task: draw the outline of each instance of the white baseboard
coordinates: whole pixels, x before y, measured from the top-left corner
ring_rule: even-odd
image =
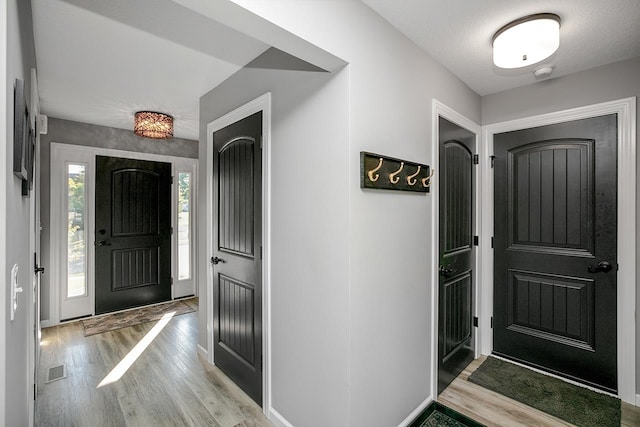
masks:
[[[269,411],[268,419],[277,427],[294,427],[293,425],[276,410],[271,407]]]
[[[434,400],[432,396],[430,395],[399,424],[398,427],[405,427],[411,424]]]
[[[197,346],[197,351],[207,362],[208,360],[208,351],[203,347],[199,344]]]
[[[50,327],[55,326],[55,324],[53,321],[49,320],[44,320],[40,322],[40,325],[41,329],[47,328]]]
[[[635,406],[636,406],[640,407],[640,394],[638,394],[636,395],[636,399]]]

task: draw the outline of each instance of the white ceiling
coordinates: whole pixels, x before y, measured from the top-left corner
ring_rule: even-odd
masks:
[[[640,57],[640,0],[432,0],[361,0],[446,67],[480,95],[484,95],[536,82],[532,72],[535,66],[519,70],[499,70],[493,66],[491,43],[493,34],[504,25],[520,17],[536,13],[547,12],[555,13],[561,17],[560,47],[556,54],[543,64],[549,63],[555,66],[552,78],[631,58]]]
[[[169,0],[32,0],[34,28],[41,108],[44,114],[59,118],[125,129],[133,129],[133,113],[139,110],[151,110],[165,112],[175,117],[174,135],[178,137],[198,139],[198,120],[199,98],[266,50],[269,46],[198,14]]]
[[[32,0],[33,15],[41,106],[43,113],[54,117],[131,130],[133,126],[133,112],[140,110],[155,110],[175,116],[175,137],[198,139],[199,98],[267,50],[270,46],[179,4],[177,0]],[[445,0],[362,0],[482,96],[491,93],[535,82],[531,69],[510,71],[498,70],[492,65],[491,38],[495,31],[513,19],[533,13],[554,12],[562,18],[560,49],[550,62],[556,67],[551,78],[618,61],[640,56],[640,0]]]

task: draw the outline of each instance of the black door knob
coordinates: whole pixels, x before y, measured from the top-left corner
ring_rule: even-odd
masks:
[[[597,266],[593,267],[592,265],[588,266],[588,271],[591,273],[595,273],[602,272],[606,273],[612,270],[612,264],[607,261],[600,261]]]
[[[45,268],[44,267],[40,267],[36,264],[35,268],[34,269],[34,273],[36,274],[40,273],[44,274],[45,270]]]
[[[217,265],[219,263],[225,263],[225,260],[222,259],[217,257],[212,257],[211,259],[211,263],[215,265]]]
[[[111,243],[109,241],[103,240],[101,240],[97,242],[97,245],[100,246],[111,246]]]
[[[440,266],[439,271],[440,275],[441,275],[446,278],[451,277],[451,276],[455,271],[455,269],[453,268],[448,268],[444,266]]]

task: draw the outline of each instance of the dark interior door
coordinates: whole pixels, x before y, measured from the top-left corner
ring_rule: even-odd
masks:
[[[473,151],[476,135],[442,118],[439,118],[439,258],[439,322],[438,345],[438,394],[474,359],[473,325],[473,283],[474,279],[473,262],[474,247],[473,242],[474,195],[473,184]]]
[[[495,135],[495,155],[494,352],[513,359],[613,392],[617,389],[616,335],[617,207],[616,114]]]
[[[214,243],[214,251],[211,261],[213,265],[214,331],[214,363],[245,391],[253,400],[262,406],[262,220],[261,216],[262,196],[261,152],[262,116],[259,112],[213,133],[213,157]]]
[[[138,160],[96,156],[96,233],[95,238],[96,274],[95,278],[96,304],[96,314],[104,313],[149,304],[171,300],[171,164]]]

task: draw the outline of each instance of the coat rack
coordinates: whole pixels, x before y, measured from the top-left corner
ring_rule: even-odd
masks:
[[[421,164],[368,152],[360,152],[361,168],[361,188],[368,188],[420,192],[429,193],[434,170],[427,165]]]

